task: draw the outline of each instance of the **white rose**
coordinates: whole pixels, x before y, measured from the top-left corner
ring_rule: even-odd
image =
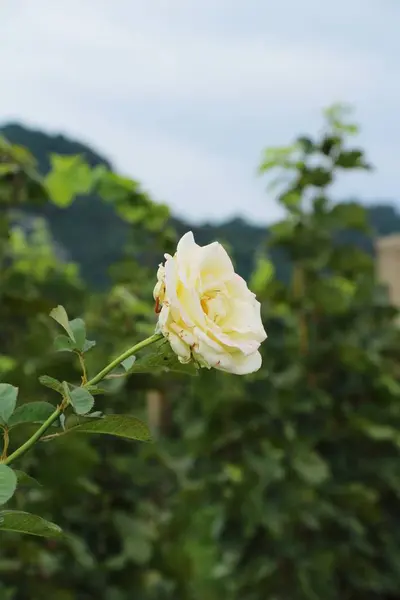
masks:
[[[217,242],[201,247],[195,243],[192,232],[188,232],[180,239],[175,256],[165,255],[165,265],[159,266],[154,294],[159,319],[157,328],[169,341],[172,348],[182,363],[188,362],[193,358],[199,365],[241,375],[257,371],[261,365],[261,356],[258,350],[260,345],[267,337],[260,316],[260,304],[243,279],[235,273],[231,260],[222,245]]]

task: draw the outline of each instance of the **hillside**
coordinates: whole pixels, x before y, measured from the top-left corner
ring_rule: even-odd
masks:
[[[121,220],[110,205],[103,202],[95,195],[78,198],[69,208],[61,209],[49,204],[41,209],[39,214],[47,218],[54,238],[64,249],[70,258],[80,265],[82,274],[86,281],[97,288],[106,286],[108,281],[108,268],[122,256],[128,232],[128,225]],[[267,231],[265,227],[258,227],[251,225],[241,218],[236,218],[219,225],[210,224],[194,225],[173,217],[172,222],[179,235],[191,229],[200,245],[217,239],[227,244],[232,252],[238,270],[245,278],[251,273],[255,251],[266,237]],[[51,153],[68,154],[83,154],[91,166],[102,164],[110,166],[109,162],[90,148],[78,142],[59,135],[52,136],[17,124],[7,124],[0,131],[11,142],[26,146],[36,157],[40,171],[44,174],[50,169],[48,157]],[[368,208],[370,222],[377,235],[386,235],[391,233],[400,232],[400,213],[390,204],[377,204]],[[355,236],[355,243],[362,244],[372,252],[372,244]],[[283,270],[279,258],[275,257],[278,274]],[[140,179],[140,173],[134,175]]]

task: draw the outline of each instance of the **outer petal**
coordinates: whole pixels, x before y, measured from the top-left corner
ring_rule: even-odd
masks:
[[[178,321],[181,320],[188,326],[193,326],[193,322],[188,313],[182,305],[178,296],[178,286],[181,285],[179,281],[177,263],[174,257],[166,261],[165,268],[165,289],[166,287],[165,295],[170,308],[172,318]]]
[[[221,369],[233,374],[242,375],[249,374],[257,371],[260,369],[262,362],[262,358],[260,353],[258,351],[250,355],[246,356],[242,354],[231,354],[231,361],[228,369]]]
[[[178,272],[180,281],[188,288],[194,287],[199,274],[199,264],[202,248],[195,243],[193,233],[188,231],[180,240],[178,243],[175,259],[177,263]]]
[[[203,328],[206,326],[206,317],[202,308],[199,294],[195,288],[184,286],[182,283],[178,285],[178,290],[177,297],[182,314],[186,315],[188,318],[184,320],[189,325],[193,326],[196,325]]]
[[[247,284],[243,278],[236,273],[234,273],[232,277],[227,281],[225,283],[228,292],[231,297],[244,300],[246,303],[251,302],[252,299],[255,299],[255,294],[249,290]]]
[[[209,332],[209,337],[216,341],[220,346],[220,351],[230,352],[240,350],[243,354],[248,355],[254,353],[259,347],[259,342],[255,340],[253,336],[244,336],[239,334],[229,335],[222,332],[219,328],[215,328]]]
[[[234,275],[234,270],[231,259],[222,245],[217,241],[202,248],[199,268],[201,279],[203,292],[208,290],[217,288],[226,280],[230,279]]]
[[[231,306],[231,309],[221,325],[222,330],[228,334],[237,333],[248,336],[260,343],[264,341],[267,337],[261,318],[260,311],[261,305],[257,300],[253,300],[250,304],[240,299],[233,302]]]
[[[261,354],[257,351],[247,356],[240,352],[216,352],[214,348],[203,342],[200,342],[198,350],[194,354],[196,358],[199,355],[206,364],[219,370],[230,373],[242,375],[251,373],[257,371],[261,367],[262,361]]]
[[[190,347],[177,335],[175,333],[169,332],[168,336],[168,340],[173,350],[178,356],[179,359],[182,363],[189,362],[191,358],[191,354]]]
[[[193,233],[190,231],[185,234],[182,237],[179,241],[177,247],[177,254],[186,256],[193,252],[196,249],[201,248],[196,243],[194,239]]]

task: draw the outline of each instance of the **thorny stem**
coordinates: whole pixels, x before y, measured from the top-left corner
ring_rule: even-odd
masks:
[[[68,401],[64,397],[63,401],[30,438],[6,458],[2,456],[1,461],[5,464],[9,464],[27,452],[43,435],[53,424],[60,416],[68,405]],[[154,343],[162,338],[162,334],[154,334],[130,348],[110,363],[90,380],[85,382],[83,387],[87,387],[95,385],[101,381],[102,379],[122,362],[143,348]],[[86,370],[83,375],[86,376]]]

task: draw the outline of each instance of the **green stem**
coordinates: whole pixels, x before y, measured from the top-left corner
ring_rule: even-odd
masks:
[[[24,454],[34,445],[47,430],[59,417],[63,411],[62,407],[58,407],[39,428],[31,437],[11,454],[10,454],[6,460],[4,460],[4,464],[8,464],[10,463]]]
[[[84,385],[86,387],[95,385],[105,378],[108,373],[109,373],[122,363],[125,360],[143,348],[154,343],[164,337],[160,334],[154,334],[154,335],[140,342],[125,352],[115,359]]]
[[[48,418],[29,439],[18,448],[3,461],[3,464],[9,464],[16,459],[20,457],[28,451],[43,435],[60,416],[63,412],[65,405],[63,402]],[[162,334],[154,334],[154,335],[140,342],[132,347],[115,359],[90,380],[86,383],[84,387],[95,385],[101,381],[105,376],[122,362],[134,354],[141,349],[157,341],[162,338]]]
[[[3,429],[3,449],[1,457],[1,460],[4,460],[7,456],[8,449],[9,445],[9,432],[8,427],[5,426]]]
[[[87,382],[87,375],[84,357],[82,353],[80,352],[79,351],[78,356],[82,372],[82,383],[85,385]]]

